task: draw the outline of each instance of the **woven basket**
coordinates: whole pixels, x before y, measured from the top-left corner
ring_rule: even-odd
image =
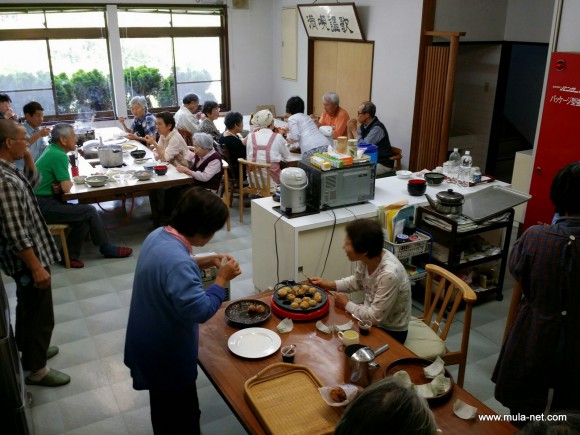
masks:
[[[306,366],[282,363],[275,363],[265,368],[256,375],[246,381],[245,386],[246,399],[268,434],[290,435],[295,434],[332,434],[340,416],[339,411],[335,408],[328,406],[321,397],[318,388],[323,386],[318,377]]]

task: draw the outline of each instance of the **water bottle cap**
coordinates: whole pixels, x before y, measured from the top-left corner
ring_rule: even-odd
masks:
[[[453,151],[454,152],[458,152],[458,148],[454,148]]]
[[[465,155],[470,155],[470,151],[468,150],[466,150],[465,153]]]

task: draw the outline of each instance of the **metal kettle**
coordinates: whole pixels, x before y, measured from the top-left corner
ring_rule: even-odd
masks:
[[[461,215],[462,211],[462,205],[465,200],[464,195],[454,191],[451,189],[437,193],[437,200],[435,200],[425,193],[425,195],[430,205],[434,209],[439,213],[446,215],[457,216]]]
[[[389,349],[389,345],[387,344],[381,346],[374,351],[366,346],[359,344],[354,344],[346,347],[345,352],[346,361],[345,364],[345,382],[355,384],[364,387],[368,386],[372,381],[372,376],[375,371],[380,368],[379,364],[375,362],[374,358]]]

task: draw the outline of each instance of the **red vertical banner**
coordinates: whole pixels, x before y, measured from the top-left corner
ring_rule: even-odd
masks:
[[[549,197],[552,180],[560,168],[574,161],[580,161],[580,54],[554,52],[551,57],[539,135],[533,167],[530,189],[532,199],[528,202],[524,224],[526,228],[539,222],[550,223],[554,214],[554,209]]]

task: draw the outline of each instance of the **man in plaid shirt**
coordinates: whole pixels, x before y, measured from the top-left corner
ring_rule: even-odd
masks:
[[[13,120],[1,119],[0,124],[0,212],[0,266],[4,272],[15,280],[17,298],[16,321],[16,341],[22,356],[23,369],[31,372],[25,381],[27,385],[60,386],[70,382],[70,376],[46,366],[47,359],[57,354],[59,349],[55,346],[49,347],[54,321],[51,286],[50,265],[60,260],[59,253],[47,226],[39,210],[33,190],[40,179],[27,145],[25,128]],[[16,168],[13,162],[23,158],[25,163],[23,172]]]

